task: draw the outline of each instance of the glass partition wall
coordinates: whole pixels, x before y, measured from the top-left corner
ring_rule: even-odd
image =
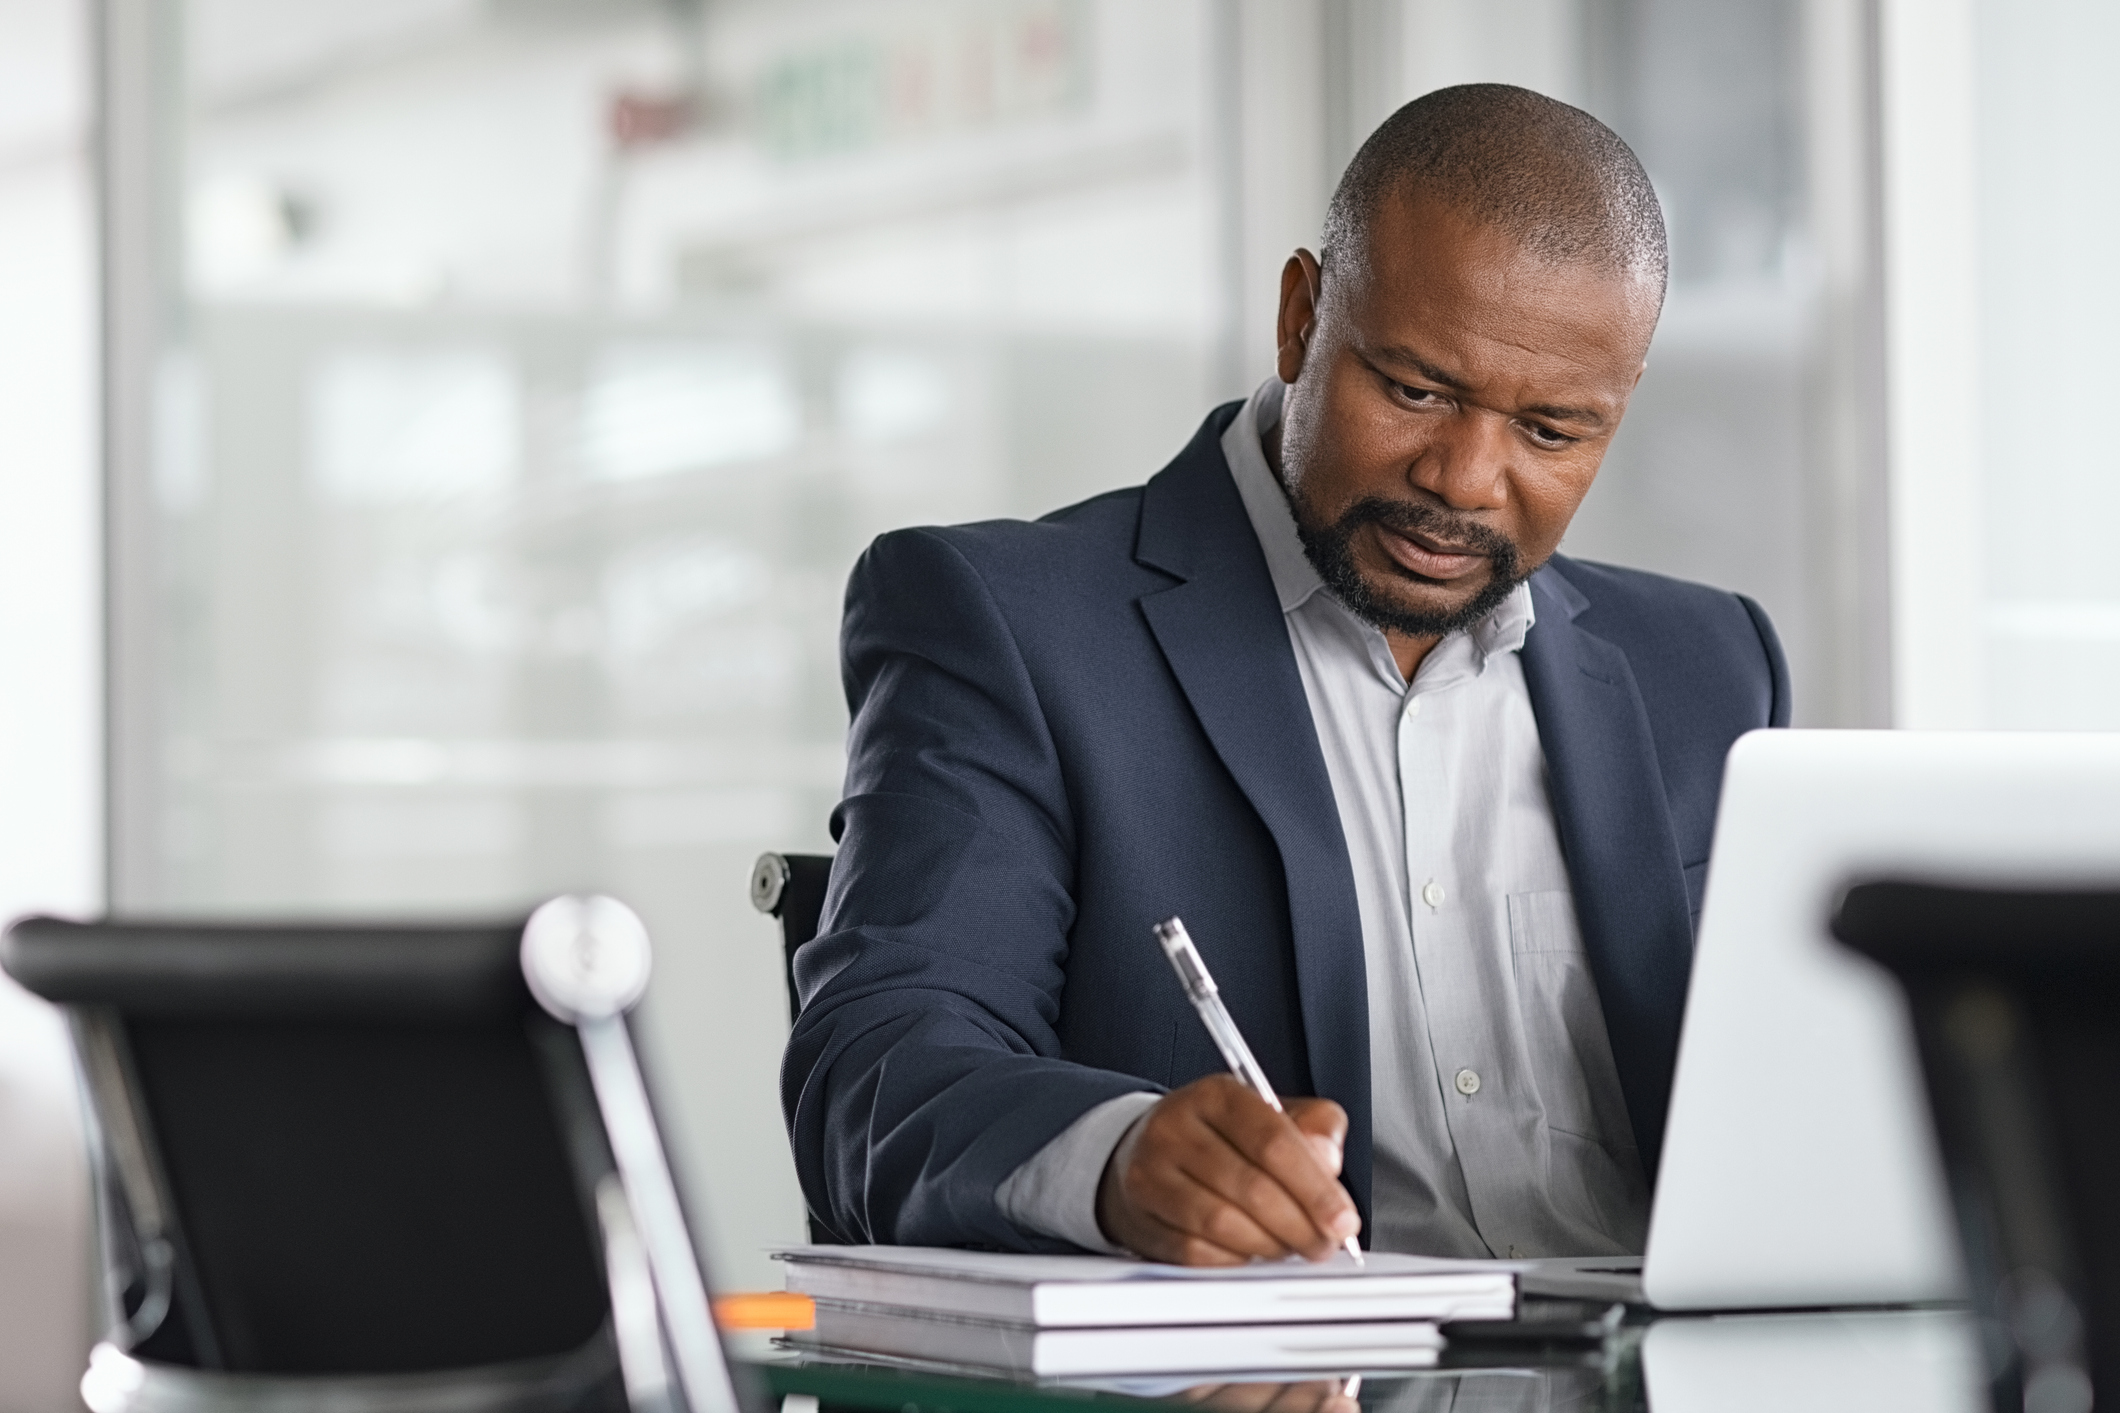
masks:
[[[803,0],[103,0],[114,906],[139,913],[391,915],[497,911],[567,888],[613,891],[643,912],[659,947],[645,1025],[683,1159],[728,1278],[778,1283],[760,1251],[802,1233],[774,1078],[786,1021],[773,928],[747,909],[745,873],[763,848],[824,851],[844,758],[835,628],[846,571],[875,533],[904,524],[1035,514],[1151,474],[1215,403],[1266,373],[1278,263],[1314,234],[1331,181],[1361,135],[1397,102],[1445,81],[1514,78],[1593,107],[1637,142],[1672,211],[1677,283],[1639,405],[1569,549],[1724,582],[1763,597],[1789,636],[1814,722],[1873,717],[1855,622],[1868,414],[1838,369],[1865,335],[1862,140],[1816,135],[1861,102],[1862,8],[1820,0],[1321,0]]]

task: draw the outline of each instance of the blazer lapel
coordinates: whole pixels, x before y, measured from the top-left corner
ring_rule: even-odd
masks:
[[[1652,1180],[1658,1163],[1692,955],[1692,933],[1683,873],[1649,724],[1630,665],[1621,650],[1576,624],[1589,601],[1551,566],[1532,577],[1536,619],[1522,649],[1522,662],[1545,758],[1559,837],[1569,868],[1576,909],[1641,1160]]]
[[[1283,859],[1307,1056],[1315,1090],[1340,1102],[1350,1115],[1344,1178],[1366,1221],[1370,1207],[1371,1124],[1366,969],[1352,870],[1327,770],[1266,562],[1218,444],[1235,410],[1225,406],[1212,415],[1186,451],[1147,486],[1136,559],[1184,581],[1139,600],[1149,627],[1218,756],[1275,839]]]

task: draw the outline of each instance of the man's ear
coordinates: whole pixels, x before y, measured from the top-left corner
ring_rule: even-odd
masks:
[[[1321,271],[1317,258],[1308,250],[1299,248],[1288,259],[1282,273],[1276,335],[1276,371],[1283,383],[1294,383],[1300,375],[1309,341],[1317,321],[1321,290]]]

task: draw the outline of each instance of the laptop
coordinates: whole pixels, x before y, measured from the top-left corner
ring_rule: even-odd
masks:
[[[1748,733],[1730,751],[1726,771],[1649,1237],[1637,1283],[1610,1260],[1557,1262],[1525,1288],[1632,1299],[1669,1311],[1806,1308],[1961,1300],[1967,1289],[1905,1002],[1886,972],[1834,943],[1828,930],[1840,893],[1851,883],[1882,876],[1976,885],[2120,885],[2120,735],[1781,730]]]

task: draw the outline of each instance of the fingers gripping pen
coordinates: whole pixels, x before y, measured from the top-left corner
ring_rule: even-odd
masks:
[[[1231,1071],[1276,1112],[1286,1112],[1272,1086],[1220,997],[1218,988],[1179,917],[1173,917],[1155,926],[1153,932],[1195,1009]],[[1355,1236],[1347,1236],[1343,1245],[1358,1266],[1367,1264]]]

